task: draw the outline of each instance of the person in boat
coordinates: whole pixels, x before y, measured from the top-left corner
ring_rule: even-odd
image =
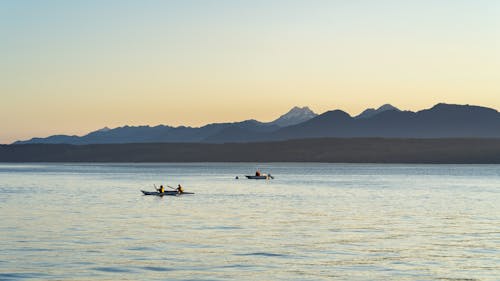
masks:
[[[255,174],[255,176],[261,176],[261,174],[260,170],[257,170]]]
[[[183,193],[184,191],[183,187],[179,184],[178,185],[177,189],[178,193]]]
[[[165,190],[163,186],[164,185],[160,185],[160,189],[159,187],[158,192],[163,193],[165,192]]]

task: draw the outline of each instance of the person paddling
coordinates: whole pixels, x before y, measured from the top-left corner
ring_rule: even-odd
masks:
[[[184,191],[181,185],[179,184],[178,183],[177,192],[179,193],[183,193]]]
[[[163,186],[164,185],[160,185],[160,189],[159,187],[158,192],[163,193],[165,192],[165,190]]]

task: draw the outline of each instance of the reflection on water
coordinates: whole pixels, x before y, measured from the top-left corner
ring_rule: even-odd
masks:
[[[132,280],[434,280],[498,280],[500,271],[500,165],[395,165],[309,164],[206,164],[193,164],[0,164],[0,280],[48,279],[77,280],[127,279]],[[196,195],[169,197],[141,196],[140,189],[153,190],[153,183],[175,186],[179,183]],[[274,175],[276,180],[245,180],[242,175],[253,173],[257,167]]]

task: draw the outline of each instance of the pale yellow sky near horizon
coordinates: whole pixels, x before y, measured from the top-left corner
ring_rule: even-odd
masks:
[[[335,1],[276,1],[97,1],[5,1],[0,3],[0,51],[3,55],[0,59],[0,143],[59,134],[82,135],[100,128],[128,125],[177,125],[199,126],[209,123],[239,121],[252,118],[261,121],[271,121],[295,106],[308,106],[317,113],[339,108],[355,115],[367,108],[389,103],[401,109],[414,111],[428,108],[439,102],[480,105],[500,110],[500,1]]]

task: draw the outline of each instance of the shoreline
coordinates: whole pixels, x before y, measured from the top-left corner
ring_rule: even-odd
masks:
[[[137,163],[160,163],[227,162],[231,163],[242,162],[257,162],[261,163],[282,162],[345,163],[430,164],[500,164],[500,139],[453,138],[439,139],[365,138],[319,138],[315,139],[306,139],[268,142],[213,144],[209,143],[143,143],[121,144],[95,144],[85,145],[49,144],[0,145],[0,162],[11,163],[21,162],[74,163],[124,163],[128,162]]]

